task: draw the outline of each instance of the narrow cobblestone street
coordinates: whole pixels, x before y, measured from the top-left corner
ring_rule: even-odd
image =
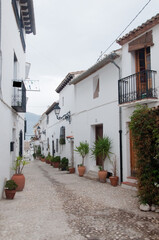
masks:
[[[17,192],[14,200],[8,200],[4,199],[0,201],[0,240],[76,240],[82,240],[86,239],[95,240],[113,240],[117,239],[124,240],[159,240],[159,214],[151,212],[146,213],[139,210],[135,191],[128,190],[124,189],[119,186],[115,188],[108,183],[104,184],[79,177],[75,174],[68,174],[53,168],[47,164],[36,160],[25,167],[24,172],[26,179],[25,189],[21,192]]]

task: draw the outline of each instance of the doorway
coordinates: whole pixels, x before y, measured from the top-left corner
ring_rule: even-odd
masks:
[[[103,138],[103,124],[99,124],[101,125],[96,125],[95,128],[95,140],[97,141],[99,137],[102,138]],[[96,165],[98,166],[102,166],[102,157],[97,157],[96,160]]]
[[[54,158],[55,152],[54,139],[52,142],[52,155]]]
[[[151,70],[151,60],[150,47],[146,47],[148,48],[143,48],[138,50],[135,52],[136,58],[136,74],[137,72],[136,80],[137,94],[142,98],[146,97],[147,95],[148,90],[152,88],[152,77],[150,71],[145,71],[147,70]]]

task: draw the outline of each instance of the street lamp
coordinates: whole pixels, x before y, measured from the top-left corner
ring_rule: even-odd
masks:
[[[71,112],[70,111],[65,114],[61,117],[59,116],[61,108],[60,108],[58,104],[57,103],[54,107],[55,114],[58,120],[64,119],[63,120],[69,121],[69,125],[71,122]]]

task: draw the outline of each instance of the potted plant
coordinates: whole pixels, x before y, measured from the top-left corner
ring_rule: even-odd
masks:
[[[5,186],[5,191],[6,199],[13,199],[15,195],[16,191],[16,189],[18,186],[15,182],[14,180],[7,180]]]
[[[112,161],[111,160],[112,166],[112,176],[109,177],[110,181],[112,186],[117,186],[118,185],[118,181],[119,177],[117,175],[117,168],[116,157],[116,155]]]
[[[59,168],[60,164],[60,158],[61,160],[60,156],[56,156],[51,158],[52,166],[55,168]]]
[[[44,162],[45,162],[45,157],[42,153],[41,157],[41,161]]]
[[[89,152],[89,144],[86,142],[80,142],[79,146],[76,146],[76,147],[75,151],[79,153],[81,155],[82,159],[82,164],[78,165],[78,170],[80,178],[81,177],[84,175],[85,171],[84,160],[86,156]]]
[[[48,164],[51,164],[51,158],[52,158],[50,154],[50,152],[49,152],[47,157],[46,158],[45,162]]]
[[[59,168],[63,171],[68,170],[68,162],[69,162],[68,158],[64,157],[61,159],[61,160]]]
[[[99,166],[99,170],[98,174],[100,182],[106,182],[107,172],[108,171],[104,170],[104,163],[107,157],[110,158],[111,151],[110,153],[111,145],[111,141],[109,137],[108,136],[104,136],[103,138],[98,137],[98,140],[94,142],[94,144],[92,148],[92,155],[96,157],[101,157],[102,162],[102,166]]]
[[[14,163],[13,169],[15,172],[15,173],[12,177],[11,179],[15,181],[15,183],[19,186],[15,189],[18,191],[22,191],[24,187],[25,183],[25,178],[22,172],[25,165],[27,165],[29,162],[25,160],[22,160],[24,159],[21,156],[17,157],[17,158]]]

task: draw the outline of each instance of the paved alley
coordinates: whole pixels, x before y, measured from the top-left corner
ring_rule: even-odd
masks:
[[[21,192],[17,192],[14,200],[8,200],[4,199],[0,201],[0,240],[82,240],[86,239],[95,240],[114,240],[118,239],[123,240],[159,240],[159,214],[151,212],[146,213],[139,210],[135,191],[128,190],[124,189],[119,186],[114,188],[109,183],[105,184],[78,177],[76,174],[68,174],[53,168],[47,164],[36,160],[25,167],[24,172],[26,179],[25,189]]]

